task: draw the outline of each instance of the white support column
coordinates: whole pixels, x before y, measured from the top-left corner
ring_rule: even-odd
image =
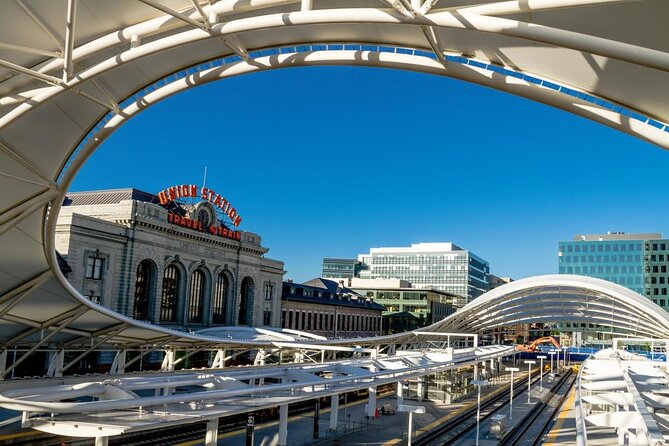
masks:
[[[287,446],[288,428],[288,404],[283,405],[279,406],[279,421],[278,446]]]
[[[108,446],[109,442],[109,437],[95,437],[95,446]]]
[[[226,350],[222,349],[221,350],[217,350],[217,351],[212,363],[211,368],[217,368],[221,369],[224,368],[226,354]]]
[[[110,374],[121,374],[125,373],[126,355],[126,349],[122,350],[119,350],[116,354],[111,366],[110,370]]]
[[[254,361],[254,365],[259,366],[257,365],[264,366],[266,362],[266,354],[264,350],[260,349],[257,352],[256,357]]]
[[[403,398],[403,381],[398,381],[397,384],[396,394],[397,400],[397,405],[399,405],[404,403]]]
[[[63,377],[64,357],[64,350],[61,349],[57,352],[49,352],[50,358],[48,369],[47,372],[47,376],[52,377]]]
[[[7,349],[4,349],[0,351],[0,380],[4,380],[5,373],[4,373],[6,369],[7,355]]]
[[[218,431],[219,421],[217,417],[213,419],[207,420],[204,446],[216,446],[218,438]]]
[[[173,350],[165,350],[165,355],[163,359],[161,367],[161,371],[174,371],[175,365],[175,351]]]
[[[423,401],[424,391],[424,376],[423,378],[422,376],[417,378],[417,399],[420,403],[421,402]]]
[[[330,406],[330,411],[329,430],[334,432],[336,430],[338,423],[339,399],[339,394],[331,395]]]
[[[478,380],[478,364],[474,364],[474,367],[473,380]]]
[[[312,9],[313,5],[313,0],[301,0],[301,11],[308,11]]]
[[[369,396],[368,395],[367,413],[366,415],[371,419],[373,419],[376,413],[376,402],[377,404],[376,398],[377,390],[376,386],[373,386],[368,388]]]

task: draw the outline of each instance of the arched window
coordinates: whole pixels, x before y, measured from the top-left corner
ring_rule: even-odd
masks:
[[[174,265],[170,265],[164,270],[163,283],[163,289],[161,302],[160,317],[160,322],[177,322],[177,307],[179,295],[180,283],[181,278],[179,269]]]
[[[252,325],[253,290],[254,286],[253,281],[250,277],[246,277],[242,280],[241,287],[241,291],[239,312],[238,325]]]
[[[220,273],[217,277],[214,293],[213,306],[213,315],[212,322],[215,324],[225,324],[226,299],[227,297],[229,286],[229,281],[225,273]]]
[[[192,273],[190,285],[188,304],[188,322],[202,323],[203,319],[203,308],[205,288],[205,276],[202,270],[196,270]]]
[[[148,260],[144,260],[139,263],[137,268],[133,312],[133,318],[140,320],[149,320],[149,304],[151,289],[152,276],[153,270],[151,262]]]

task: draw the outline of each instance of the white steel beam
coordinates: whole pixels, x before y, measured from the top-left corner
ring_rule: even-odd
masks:
[[[0,59],[0,66],[2,66],[18,73],[24,74],[38,80],[45,82],[49,84],[58,86],[63,84],[62,80],[50,75],[43,74],[38,72],[4,60]]]
[[[165,13],[195,27],[203,30],[207,30],[207,26],[194,20],[187,16],[169,8],[165,6],[154,0],[137,0],[145,4],[161,11]]]
[[[197,10],[207,29],[211,29],[211,24],[205,12],[199,2],[199,0],[191,0],[192,3]]]
[[[62,57],[62,53],[48,50],[23,46],[4,43],[0,42],[0,49],[19,52],[29,54],[45,56],[52,57]]]
[[[73,74],[73,65],[72,56],[74,45],[75,22],[76,16],[77,0],[68,0],[66,28],[65,33],[65,45],[63,59],[64,57],[63,82],[67,82]]]

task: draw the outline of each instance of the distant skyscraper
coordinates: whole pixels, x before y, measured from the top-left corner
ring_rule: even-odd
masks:
[[[361,278],[380,279],[386,279],[395,278],[410,281],[415,288],[431,288],[462,296],[462,300],[456,304],[460,307],[488,290],[488,280],[489,266],[488,262],[471,252],[451,243],[419,243],[406,247],[394,247],[372,248],[369,254],[360,254],[357,259],[365,265],[360,274]]]
[[[582,235],[575,236],[573,241],[559,242],[558,251],[559,274],[576,274],[599,278],[617,283],[645,296],[665,309],[669,308],[669,271],[669,240],[663,239],[660,233],[629,234],[617,233]]]
[[[345,279],[359,277],[362,266],[361,262],[355,259],[328,258],[324,258],[322,266],[322,278],[330,278]]]

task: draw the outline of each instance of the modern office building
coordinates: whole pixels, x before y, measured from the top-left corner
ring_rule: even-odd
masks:
[[[644,281],[644,262],[645,242],[662,238],[661,234],[656,233],[648,234],[631,234],[614,232],[603,234],[576,235],[572,241],[560,241],[558,248],[558,265],[560,274],[575,274],[604,279],[624,286],[640,294],[645,294]]]
[[[125,189],[72,193],[67,195],[56,226],[56,246],[71,270],[67,278],[75,288],[92,300],[129,317],[183,330],[197,330],[213,326],[242,325],[276,327],[280,325],[280,300],[279,288],[283,278],[283,262],[264,257],[269,250],[262,246],[259,235],[237,229],[234,220],[241,221],[236,211],[228,222],[219,219],[220,200],[207,193],[207,198],[199,198],[200,188],[180,188],[178,195],[198,191],[192,205],[182,205],[170,199],[161,200],[159,195],[132,189]]]
[[[434,289],[457,295],[462,297],[455,303],[459,308],[488,290],[489,263],[472,252],[450,243],[423,243],[413,244],[409,247],[392,247],[372,248],[368,254],[362,254],[357,257],[367,267],[361,271],[360,278],[376,279],[381,278],[385,279],[394,278],[406,280],[412,283],[413,287]]]
[[[558,252],[560,274],[577,274],[599,278],[617,283],[645,296],[664,308],[669,308],[669,239],[663,239],[660,233],[629,234],[625,233],[606,233],[608,234],[576,235],[573,241],[559,243]]]
[[[329,258],[324,258],[322,266],[322,277],[325,278],[347,279],[349,278],[360,277],[360,273],[364,265],[359,260],[355,259]]]
[[[290,282],[283,282],[282,293],[282,308],[281,327],[285,328],[305,331],[330,338],[349,337],[361,337],[374,336],[380,334],[382,329],[382,314],[384,307],[361,295],[337,282],[322,278],[318,278],[301,284]]]

